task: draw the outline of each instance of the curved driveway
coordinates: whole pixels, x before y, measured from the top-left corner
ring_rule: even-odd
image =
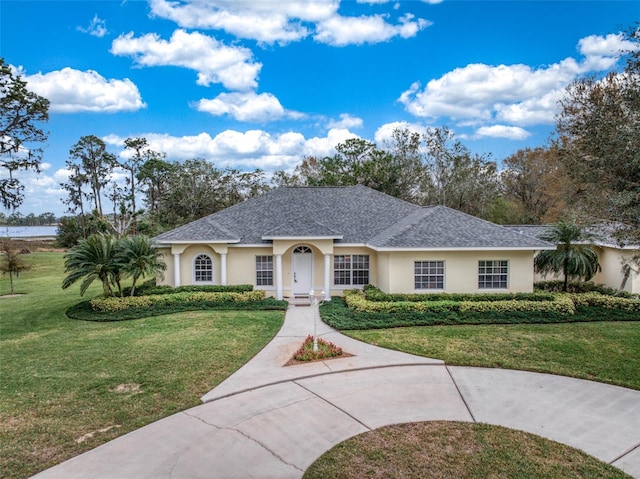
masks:
[[[573,446],[640,478],[640,391],[559,376],[510,370],[447,366],[441,361],[378,348],[348,338],[318,321],[318,335],[337,344],[353,356],[339,359],[287,367],[283,366],[308,334],[313,334],[314,308],[290,306],[284,326],[270,343],[248,363],[202,398],[204,404],[169,417],[132,432],[34,476],[38,478],[137,478],[301,478],[304,472],[322,453],[351,436],[390,424],[432,420],[453,420],[483,422],[523,430]]]

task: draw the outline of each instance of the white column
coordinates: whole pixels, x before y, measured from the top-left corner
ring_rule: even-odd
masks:
[[[275,255],[276,261],[275,269],[276,285],[276,299],[281,300],[283,299],[283,290],[282,267],[282,255],[280,254]]]
[[[330,280],[331,274],[331,263],[330,259],[331,255],[325,253],[324,258],[324,290],[326,294],[325,301],[331,301],[331,292],[330,294],[331,288]]]
[[[180,271],[180,255],[179,253],[175,253],[173,254],[174,264],[174,287],[178,288],[181,284]]]
[[[222,253],[220,254],[221,264],[221,285],[227,285],[227,255],[226,253]]]

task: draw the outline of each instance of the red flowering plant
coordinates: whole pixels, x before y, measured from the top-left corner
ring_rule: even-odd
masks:
[[[294,360],[299,361],[312,361],[335,357],[343,355],[343,349],[332,343],[319,338],[317,340],[318,349],[314,352],[314,337],[310,334],[305,340],[301,348],[296,351],[293,357]]]

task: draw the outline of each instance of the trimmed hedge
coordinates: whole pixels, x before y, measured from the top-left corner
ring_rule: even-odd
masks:
[[[449,301],[458,302],[462,301],[479,302],[493,302],[501,300],[508,301],[512,300],[523,301],[555,301],[556,295],[546,292],[522,293],[426,293],[422,294],[408,293],[396,293],[392,294],[383,292],[371,285],[364,286],[364,295],[367,300],[378,302],[440,302]]]
[[[234,292],[207,292],[203,291],[189,292],[180,292],[169,294],[158,294],[142,296],[135,296],[99,298],[95,298],[90,301],[91,306],[94,310],[104,312],[112,312],[140,308],[146,308],[156,306],[164,307],[179,304],[206,303],[214,304],[219,303],[226,303],[258,301],[264,300],[266,296],[265,291],[261,290],[238,293]]]
[[[153,282],[146,282],[135,288],[135,296],[142,296],[168,294],[187,292],[212,292],[210,293],[226,292],[241,293],[253,291],[253,285],[196,285],[186,285],[175,288],[171,286],[155,286],[155,280],[150,280]],[[125,297],[130,293],[130,288],[125,289]]]
[[[71,319],[90,321],[105,322],[140,319],[142,318],[182,312],[203,310],[224,311],[246,311],[275,310],[286,311],[288,305],[286,301],[280,301],[273,298],[267,298],[259,301],[235,302],[210,302],[188,303],[179,303],[166,306],[161,306],[157,305],[110,312],[97,311],[93,309],[89,300],[81,302],[69,308],[65,314]]]
[[[604,295],[621,297],[626,298],[638,298],[638,296],[625,291],[621,291],[602,285],[597,285],[592,282],[568,282],[567,293],[583,293],[596,292]],[[562,293],[564,284],[563,280],[554,280],[550,281],[542,281],[534,283],[534,289],[537,291],[542,291],[558,293]]]
[[[614,296],[603,295],[596,292],[590,292],[592,293],[572,294],[570,296],[576,306],[584,306],[597,307],[607,309],[617,309],[627,311],[640,313],[640,300]]]
[[[348,307],[360,312],[377,313],[421,313],[428,312],[433,313],[456,312],[464,313],[469,312],[489,312],[496,313],[525,312],[569,314],[575,314],[575,306],[571,298],[565,295],[546,295],[549,299],[538,299],[534,300],[514,299],[513,295],[507,296],[511,299],[502,299],[506,295],[496,295],[489,299],[484,294],[482,299],[475,301],[468,299],[460,300],[446,299],[438,300],[432,299],[420,301],[415,300],[409,301],[372,301],[358,290],[347,290],[345,294],[345,301]],[[470,295],[457,295],[465,298]],[[415,295],[421,298],[425,295]],[[409,296],[407,295],[395,295],[399,296]],[[383,296],[375,294],[379,297]]]
[[[329,302],[325,302],[320,308],[321,317],[324,322],[339,330],[358,330],[416,326],[449,325],[516,324],[532,324],[555,323],[601,321],[639,321],[640,317],[636,311],[630,311],[622,309],[608,309],[600,307],[581,305],[576,305],[574,314],[538,311],[534,312],[515,311],[507,312],[479,311],[445,311],[441,312],[427,311],[423,312],[409,311],[391,313],[383,312],[363,312],[347,307],[344,299],[335,297]]]

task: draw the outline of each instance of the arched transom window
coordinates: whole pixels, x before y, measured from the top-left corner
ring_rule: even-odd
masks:
[[[312,251],[310,247],[306,246],[297,246],[293,251],[293,253],[300,254],[305,254],[312,253]]]
[[[195,282],[213,282],[213,263],[211,257],[205,254],[200,254],[195,258],[194,263],[194,276]]]

